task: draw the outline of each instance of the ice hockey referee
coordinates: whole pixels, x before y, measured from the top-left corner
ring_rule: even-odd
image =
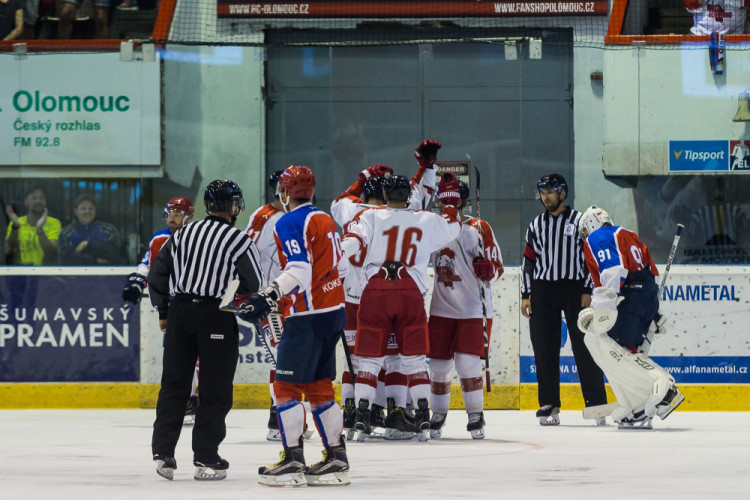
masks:
[[[200,358],[200,394],[193,435],[194,478],[198,480],[225,479],[229,463],[218,455],[218,449],[226,434],[225,418],[233,404],[233,382],[239,351],[238,325],[234,313],[221,311],[217,308],[226,289],[232,279],[239,279],[240,286],[236,293],[248,295],[257,292],[262,279],[259,253],[247,234],[234,227],[237,215],[244,209],[243,190],[232,180],[214,180],[205,188],[204,203],[209,216],[201,221],[191,223],[180,229],[165,243],[152,265],[148,278],[148,285],[152,304],[158,309],[160,328],[165,332],[162,380],[158,397],[152,442],[152,451],[158,474],[167,479],[173,479],[176,467],[175,450],[182,426],[185,406],[189,398],[196,359]]]

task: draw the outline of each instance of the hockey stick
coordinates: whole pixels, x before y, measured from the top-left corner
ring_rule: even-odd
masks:
[[[240,284],[240,280],[236,279],[230,282],[220,303],[219,310],[229,312],[238,312],[241,310],[233,304],[235,296]],[[271,330],[271,334],[274,338],[279,339],[283,328],[280,313],[271,313],[268,318],[269,326]],[[267,343],[261,323],[252,323],[253,329],[263,345],[267,353],[272,360],[274,367],[276,366],[276,359]]]
[[[678,223],[673,241],[667,261],[664,273],[661,277],[658,295],[659,302],[662,300],[663,293],[667,278],[674,258],[684,225]],[[640,351],[645,354],[649,353],[656,330],[649,328],[649,330]],[[660,320],[660,316],[657,312],[657,317],[654,321]]]
[[[491,392],[491,381],[489,365],[489,344],[488,325],[485,289],[481,279],[477,279],[479,285],[483,319],[483,333],[485,364],[485,376],[487,388],[487,393]],[[481,225],[482,221],[480,215],[480,172],[475,165],[476,181],[476,217],[478,222],[477,226],[479,239],[478,249],[480,258],[485,258],[484,251],[484,245]]]
[[[356,380],[356,375],[354,371],[350,353],[348,345],[346,339],[346,335],[344,330],[341,330],[341,336],[342,344],[349,372],[351,376],[352,384],[355,384]]]

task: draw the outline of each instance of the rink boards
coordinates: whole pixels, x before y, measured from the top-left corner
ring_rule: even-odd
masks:
[[[131,267],[99,268],[0,268],[0,408],[123,408],[155,406],[161,372],[162,340],[157,317],[146,297],[137,308],[124,307],[120,290]],[[673,375],[688,399],[681,409],[705,411],[716,410],[750,410],[750,344],[746,338],[750,319],[750,271],[747,267],[673,266],[661,305],[668,319],[668,334],[654,345],[650,355]],[[492,391],[486,394],[485,407],[501,409],[528,409],[537,408],[535,365],[528,332],[528,320],[519,314],[519,268],[508,268],[493,288],[495,328],[491,340],[490,368],[492,375]],[[235,381],[235,407],[260,408],[268,406],[268,374],[273,362],[250,325],[240,321],[240,354]],[[563,409],[577,409],[583,406],[565,320],[561,324],[561,373]],[[462,405],[458,380],[454,378],[452,406],[459,409]],[[339,370],[344,366],[343,351],[339,352]]]

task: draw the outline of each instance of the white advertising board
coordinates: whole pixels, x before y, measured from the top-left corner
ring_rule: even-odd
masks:
[[[88,54],[30,54],[26,55],[0,54],[0,166],[77,165],[159,165],[161,161],[160,111],[160,62],[120,61],[119,53]]]

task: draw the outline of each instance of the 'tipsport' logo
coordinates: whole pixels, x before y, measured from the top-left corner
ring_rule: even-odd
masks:
[[[669,171],[727,171],[729,168],[729,160],[728,141],[669,141]]]

